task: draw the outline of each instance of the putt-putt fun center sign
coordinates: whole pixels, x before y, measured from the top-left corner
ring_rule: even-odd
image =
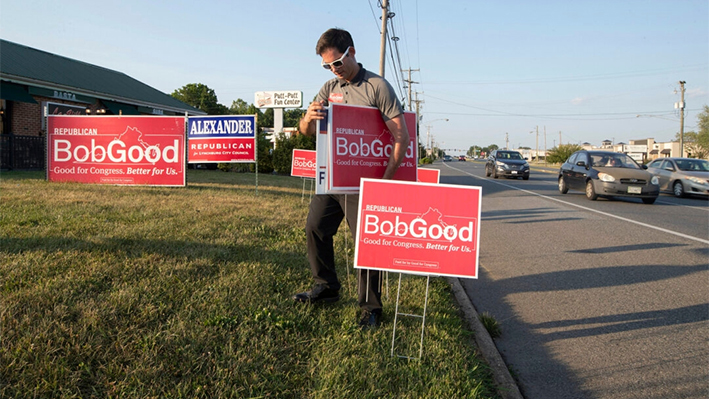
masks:
[[[47,177],[48,181],[130,185],[185,186],[185,146],[184,117],[122,116],[58,116],[48,115]]]
[[[394,139],[382,118],[378,108],[332,103],[328,110],[326,120],[318,122],[317,135],[317,179],[316,194],[335,193],[358,193],[361,178],[382,178],[394,146]],[[409,139],[404,160],[400,165],[394,177],[395,180],[416,181],[417,155],[416,114],[411,112],[405,112],[404,116],[409,135]]]
[[[243,115],[241,116],[222,116],[188,117],[188,157],[189,163],[223,163],[256,162],[256,115]]]
[[[382,270],[414,274],[447,276],[467,278],[478,278],[478,272],[481,187],[404,182],[388,180],[362,179],[361,183],[354,266],[358,268]]]

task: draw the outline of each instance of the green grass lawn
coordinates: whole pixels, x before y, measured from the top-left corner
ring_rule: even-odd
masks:
[[[361,331],[355,326],[359,311],[356,301],[354,271],[346,272],[347,252],[352,269],[353,242],[344,223],[336,239],[337,262],[344,289],[341,302],[315,307],[294,304],[290,296],[311,286],[304,229],[309,194],[301,201],[302,179],[261,175],[256,196],[253,175],[190,169],[187,188],[126,187],[45,182],[43,172],[8,172],[0,175],[0,398],[255,398],[496,398],[488,367],[475,352],[470,333],[463,324],[445,279],[431,279],[424,343],[424,355],[420,362],[390,356],[398,274],[389,275],[389,298],[384,297],[384,325],[375,331]],[[400,312],[420,314],[424,305],[425,277],[403,277]],[[418,357],[420,321],[403,320],[397,328],[396,354]]]

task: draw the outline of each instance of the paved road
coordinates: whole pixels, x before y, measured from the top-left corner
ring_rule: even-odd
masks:
[[[637,200],[608,200],[588,201],[581,192],[557,193],[556,175],[533,172],[529,181],[485,178],[482,162],[450,162],[433,165],[442,170],[441,183],[483,186],[483,201],[481,230],[480,279],[463,281],[466,291],[479,312],[491,312],[502,325],[504,335],[494,341],[517,381],[523,394],[527,399],[570,398],[709,398],[709,201],[702,199],[679,199],[663,194],[654,205],[646,205]]]

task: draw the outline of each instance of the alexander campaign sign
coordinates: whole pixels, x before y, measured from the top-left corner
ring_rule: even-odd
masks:
[[[299,149],[293,149],[291,168],[291,176],[309,178],[315,178],[316,174],[316,151]]]
[[[185,186],[185,174],[184,117],[122,116],[55,116],[49,115],[48,120],[47,179],[51,181],[65,181],[107,184],[134,185]]]
[[[318,193],[355,193],[359,191],[360,178],[381,178],[384,174],[394,146],[393,136],[382,119],[380,111],[376,108],[333,103],[329,107],[327,122],[327,136],[321,136],[322,131],[318,131],[318,164],[326,160],[327,163],[324,169],[325,173],[318,176]],[[416,181],[417,153],[416,116],[411,112],[405,112],[404,116],[409,134],[409,142],[406,148],[405,158],[397,170],[394,180]],[[326,152],[328,157],[321,157],[321,152]],[[320,130],[324,125],[320,124]]]
[[[481,187],[419,183],[372,179],[362,179],[361,183],[354,267],[426,275],[438,275],[467,278],[478,278],[478,271],[481,197]]]
[[[239,116],[201,116],[188,118],[188,163],[226,163],[255,162],[256,146],[256,115],[241,115]]]

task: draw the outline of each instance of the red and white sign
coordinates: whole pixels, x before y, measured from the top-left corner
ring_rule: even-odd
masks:
[[[56,182],[65,181],[89,183],[129,185],[185,186],[185,117],[139,116],[59,116],[49,115],[48,119],[47,180]]]
[[[291,176],[309,178],[315,178],[316,174],[316,151],[299,149],[293,149],[291,172]]]
[[[439,275],[466,278],[478,278],[481,195],[481,187],[404,182],[388,180],[362,179],[361,183],[354,267],[426,275]]]
[[[380,178],[384,175],[394,144],[394,139],[382,118],[381,113],[377,108],[347,105],[343,104],[332,104],[330,112],[330,124],[328,133],[330,144],[329,170],[330,180],[329,185],[331,191],[355,192],[359,190],[360,178]],[[409,141],[405,157],[394,176],[394,180],[416,181],[417,155],[416,118],[415,113],[407,112],[404,115],[409,134]]]
[[[436,169],[418,168],[417,173],[417,181],[427,183],[439,183],[440,175],[440,170]]]

